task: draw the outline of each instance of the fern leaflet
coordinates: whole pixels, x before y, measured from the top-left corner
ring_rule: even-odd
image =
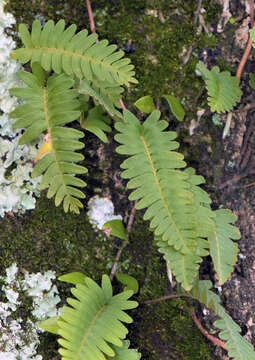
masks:
[[[89,83],[84,81],[82,81],[78,88],[79,93],[82,94],[87,95],[91,97],[108,112],[111,117],[115,119],[122,120],[122,114],[115,108],[114,104],[116,101],[116,99],[111,97],[107,92],[107,88],[105,87],[100,87],[100,88],[93,83]],[[113,87],[109,88],[113,90]]]
[[[88,111],[88,115],[86,116],[82,115],[80,121],[82,128],[93,133],[101,140],[106,143],[108,140],[106,135],[105,132],[109,132],[111,131],[111,127],[109,126],[111,122],[111,119],[103,115],[103,110],[101,106],[96,106]]]
[[[39,62],[46,71],[52,70],[57,73],[65,72],[68,75],[74,75],[81,79],[85,78],[88,82],[95,78],[101,81],[105,81],[111,84],[129,85],[130,82],[137,83],[134,77],[133,65],[130,65],[130,59],[123,59],[124,51],[116,51],[116,45],[108,45],[108,40],[102,40],[97,43],[97,34],[88,35],[88,31],[85,29],[75,34],[77,28],[74,24],[65,29],[65,23],[62,19],[55,25],[53,21],[49,20],[42,29],[39,21],[35,20],[32,25],[32,30],[30,34],[25,24],[19,26],[20,37],[25,47],[13,51],[12,57],[21,61],[23,64],[29,61],[34,62]]]
[[[29,101],[24,104],[20,105],[10,114],[14,118],[18,118],[14,125],[14,128],[27,128],[19,141],[20,144],[25,144],[37,138],[41,133],[46,132],[47,146],[37,158],[38,161],[32,173],[34,177],[44,174],[40,184],[41,189],[49,188],[47,194],[48,199],[55,196],[55,203],[57,207],[62,201],[66,213],[69,210],[78,213],[83,204],[76,198],[83,198],[86,196],[75,187],[83,187],[87,184],[80,179],[76,178],[73,174],[82,174],[88,172],[85,167],[75,164],[84,159],[83,155],[74,152],[74,150],[82,149],[85,145],[77,140],[84,136],[83,132],[62,126],[71,122],[80,116],[79,106],[81,105],[77,99],[78,91],[70,89],[74,81],[64,74],[58,75],[54,75],[48,78],[46,87],[44,85],[42,79],[28,72],[23,71],[19,73],[21,79],[29,86],[25,88],[14,88],[10,90],[10,94]]]
[[[239,230],[235,227],[229,224],[236,221],[236,216],[232,214],[229,210],[224,209],[220,209],[215,212],[216,216],[215,221],[216,225],[213,234],[208,238],[210,245],[210,253],[212,257],[215,269],[218,275],[220,285],[227,281],[228,278],[233,270],[233,267],[237,260],[238,247],[231,239],[239,240],[240,236]]]
[[[231,76],[229,72],[227,71],[220,72],[218,67],[216,65],[212,70],[208,70],[200,60],[196,67],[201,73],[205,81],[209,97],[208,98],[208,103],[213,113],[215,111],[219,113],[222,112],[231,111],[234,107],[240,100],[242,92],[238,85],[240,80],[235,76]]]

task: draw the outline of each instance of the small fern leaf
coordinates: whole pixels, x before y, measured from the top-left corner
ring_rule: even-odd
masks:
[[[89,81],[96,77],[99,81],[106,81],[112,84],[129,85],[129,83],[138,83],[134,76],[133,65],[130,65],[130,60],[124,57],[124,51],[116,51],[116,45],[108,45],[108,40],[102,40],[97,43],[97,34],[88,35],[87,29],[75,34],[76,30],[76,26],[72,25],[65,29],[65,23],[62,19],[56,24],[51,20],[45,23],[43,30],[39,21],[35,20],[32,25],[32,30],[30,34],[24,24],[19,25],[19,30],[23,43],[25,47],[13,51],[11,57],[25,63],[29,61],[34,62],[39,62],[46,71],[54,70],[57,74],[63,71],[68,75],[75,75],[80,79],[84,78]]]
[[[228,355],[235,360],[255,360],[255,353],[252,345],[247,341],[240,335],[241,329],[232,319],[225,311],[225,309],[221,306],[220,302],[220,298],[214,293],[209,289],[212,288],[212,283],[209,281],[197,281],[191,292],[192,296],[214,311],[221,319],[214,322],[215,326],[220,329],[220,338],[224,341],[226,341],[226,346],[228,350]]]
[[[59,352],[64,359],[77,360],[91,359],[96,360],[107,360],[108,356],[114,359],[123,359],[125,358],[117,353],[121,354],[121,350],[114,350],[118,347],[123,348],[124,354],[126,349],[127,344],[123,343],[128,331],[123,323],[131,323],[132,319],[123,311],[137,307],[137,302],[128,300],[132,295],[133,291],[125,291],[113,296],[111,283],[109,277],[104,275],[102,279],[102,287],[98,286],[92,279],[86,277],[83,284],[78,284],[71,291],[75,298],[67,298],[68,306],[64,306],[62,315],[58,323],[59,328],[58,333],[61,337],[58,341],[61,346]],[[128,359],[132,360],[139,359],[138,357],[132,357],[134,351],[130,350],[127,353]]]
[[[111,128],[109,125],[112,121],[107,117],[103,115],[103,110],[101,106],[97,106],[89,110],[88,115],[86,118],[81,118],[80,122],[82,127],[83,128],[91,132],[96,135],[99,139],[106,143],[108,142],[107,136],[106,136],[105,132],[111,132]]]
[[[218,67],[216,66],[211,70],[207,69],[203,62],[199,61],[197,68],[201,73],[205,81],[209,97],[208,98],[208,103],[210,107],[212,112],[216,111],[217,113],[231,111],[236,105],[240,100],[242,92],[238,85],[240,80],[237,77],[233,76],[227,71],[220,72]]]
[[[87,83],[89,82],[82,81],[78,89],[79,93],[82,94],[87,95],[91,97],[95,100],[95,102],[102,106],[109,115],[113,118],[118,120],[123,119],[122,114],[115,108],[114,104],[113,99],[109,97],[106,93],[102,91],[102,88],[99,88],[92,83]]]
[[[13,127],[26,129],[19,141],[20,144],[26,144],[35,139],[44,132],[46,132],[46,140],[41,149],[40,148],[35,159],[36,164],[32,173],[32,177],[43,175],[40,186],[41,190],[48,188],[47,198],[55,197],[55,202],[56,206],[63,202],[65,212],[71,211],[79,214],[79,208],[83,207],[82,203],[77,199],[81,199],[86,196],[79,190],[75,187],[83,187],[87,184],[73,175],[78,174],[83,174],[88,171],[85,167],[75,164],[79,161],[83,160],[83,156],[73,151],[81,149],[85,146],[79,139],[84,136],[83,132],[63,126],[73,121],[80,116],[80,103],[77,99],[79,93],[71,88],[74,82],[64,74],[50,76],[47,81],[46,85],[42,84],[42,74],[36,66],[36,73],[38,77],[30,73],[24,71],[20,72],[20,77],[29,86],[26,88],[16,88],[10,90],[11,94],[28,100],[28,102],[19,106],[11,113],[11,117],[18,118]],[[36,28],[33,36],[34,42],[38,35],[39,28]]]
[[[210,253],[212,257],[215,269],[218,275],[220,285],[226,282],[230,275],[237,260],[238,248],[237,244],[230,239],[238,240],[240,238],[240,234],[238,229],[230,224],[236,221],[236,216],[231,213],[231,211],[224,209],[220,209],[215,211],[216,218],[215,219],[215,228],[214,233],[210,236],[208,238],[210,245]]]
[[[129,349],[129,344],[131,343],[127,340],[125,340],[123,341],[123,345],[122,347],[118,347],[113,345],[113,348],[115,352],[115,356],[111,359],[114,360],[138,360],[141,358],[141,354],[136,351],[138,350],[133,349]]]

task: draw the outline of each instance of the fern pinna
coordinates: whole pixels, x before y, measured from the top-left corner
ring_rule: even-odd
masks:
[[[129,342],[125,340],[128,330],[122,323],[132,323],[132,318],[123,311],[137,307],[137,302],[128,300],[132,295],[134,291],[128,290],[113,296],[112,286],[109,277],[103,274],[101,287],[91,279],[84,276],[84,280],[77,281],[76,287],[71,289],[71,291],[75,298],[67,298],[68,306],[64,306],[60,318],[54,318],[55,326],[52,326],[52,321],[47,320],[42,322],[39,327],[55,333],[61,336],[58,341],[61,346],[59,350],[63,360],[106,360],[110,359],[115,360],[140,360],[140,355],[135,349],[129,349]]]
[[[77,99],[78,94],[76,90],[70,89],[74,81],[64,74],[50,76],[45,85],[44,73],[39,66],[35,66],[34,71],[38,75],[23,71],[19,73],[20,78],[27,84],[28,88],[14,88],[10,90],[11,94],[28,101],[24,104],[20,105],[10,114],[14,118],[18,118],[14,125],[14,128],[26,128],[26,130],[19,140],[19,144],[25,144],[37,138],[41,133],[46,132],[48,148],[46,153],[40,158],[35,167],[32,174],[34,177],[43,174],[40,187],[43,189],[49,187],[47,195],[48,198],[55,196],[55,203],[57,207],[63,200],[64,209],[67,213],[69,209],[77,213],[82,204],[78,199],[86,196],[75,187],[83,187],[87,184],[82,180],[75,177],[74,174],[84,174],[88,170],[84,167],[74,163],[83,160],[83,155],[73,151],[81,149],[85,146],[78,139],[84,136],[83,132],[75,129],[64,127],[64,125],[73,121],[80,116],[79,106],[81,105]]]

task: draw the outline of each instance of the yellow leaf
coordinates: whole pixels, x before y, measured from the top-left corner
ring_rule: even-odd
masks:
[[[43,144],[38,151],[36,156],[34,160],[35,163],[45,154],[49,152],[51,152],[51,143],[47,141],[43,143]]]

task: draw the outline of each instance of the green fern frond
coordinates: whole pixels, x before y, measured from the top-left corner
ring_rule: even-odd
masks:
[[[126,340],[124,341],[123,342],[123,347],[118,347],[113,345],[113,348],[115,352],[115,356],[113,358],[109,358],[109,360],[138,360],[141,358],[141,354],[136,351],[138,350],[133,349],[129,349],[129,344],[131,343],[127,340]]]
[[[210,245],[210,253],[212,257],[215,269],[218,275],[219,279],[219,285],[223,284],[229,277],[237,260],[238,246],[231,239],[237,240],[241,237],[238,229],[230,224],[236,221],[236,216],[231,213],[231,211],[224,209],[220,209],[215,211],[216,218],[215,219],[215,229],[212,235],[208,237]]]
[[[132,291],[125,291],[113,296],[111,283],[109,277],[104,275],[102,279],[102,287],[98,286],[92,279],[86,277],[83,284],[78,284],[71,291],[76,299],[70,298],[67,299],[69,306],[64,306],[58,325],[59,328],[58,333],[62,338],[58,340],[61,347],[58,352],[62,355],[63,360],[82,360],[86,359],[91,360],[102,360],[110,358],[118,360],[135,360],[139,358],[135,350],[128,349],[128,343],[122,341],[126,336],[128,331],[122,323],[131,323],[132,319],[123,311],[137,307],[137,302],[128,300],[133,293]]]
[[[176,137],[175,132],[162,132],[169,124],[165,121],[159,121],[160,111],[154,111],[142,125],[136,117],[130,112],[126,110],[124,112],[124,119],[125,123],[116,123],[115,128],[122,133],[115,136],[116,141],[123,144],[116,149],[119,154],[132,155],[121,164],[121,168],[126,170],[120,175],[124,178],[132,179],[127,183],[127,188],[131,189],[135,189],[129,196],[129,200],[139,200],[136,207],[140,209],[147,207],[144,217],[145,220],[150,220],[150,226],[154,229],[156,235],[162,235],[163,239],[178,250],[184,253],[190,253],[196,244],[196,236],[193,231],[195,220],[193,213],[192,193],[189,191],[190,185],[185,181],[188,177],[185,173],[175,169],[181,168],[186,165],[181,154],[173,151],[178,147],[178,143],[173,141]]]
[[[96,106],[88,111],[88,115],[86,117],[82,116],[80,120],[80,123],[82,127],[86,130],[91,132],[96,135],[99,139],[106,143],[108,140],[106,135],[105,132],[109,132],[113,129],[109,126],[111,122],[111,119],[105,116],[104,116],[103,112],[104,112],[102,107],[100,106]]]
[[[238,85],[240,80],[237,77],[233,76],[227,71],[220,72],[218,67],[216,65],[212,70],[208,70],[204,64],[200,60],[196,67],[201,73],[205,81],[209,97],[208,98],[208,103],[210,107],[212,112],[216,111],[217,113],[231,111],[234,107],[240,100],[242,92]]]
[[[122,96],[123,91],[124,93],[124,88],[120,86],[115,84],[111,84],[106,82],[103,82],[97,79],[93,79],[93,83],[94,89],[95,89],[103,96],[109,99],[110,103],[111,101],[113,105],[118,108],[121,108],[120,102],[119,100]]]
[[[101,105],[110,116],[115,119],[121,120],[123,119],[122,115],[115,107],[116,99],[111,96],[107,92],[108,88],[101,86],[100,88],[93,83],[89,83],[84,81],[82,81],[78,89],[79,93],[82,94],[87,95],[91,97],[100,105]],[[119,87],[115,87],[118,94],[118,91]],[[109,89],[114,89],[114,87],[113,87]]]
[[[224,308],[220,305],[220,298],[214,293],[209,289],[212,288],[212,283],[209,281],[196,281],[195,285],[191,292],[191,294],[194,298],[198,300],[214,311],[221,319],[214,322],[215,326],[220,329],[220,338],[224,341],[226,341],[226,346],[228,350],[228,356],[236,360],[255,360],[255,353],[253,348],[251,344],[247,341],[240,335],[241,329],[232,319],[226,312]]]
[[[75,187],[83,187],[87,184],[73,175],[78,174],[83,174],[88,171],[85,167],[75,164],[84,159],[83,155],[73,152],[76,150],[82,149],[85,145],[77,139],[84,136],[83,132],[63,126],[73,121],[80,116],[80,103],[77,99],[78,94],[76,90],[70,89],[74,81],[64,74],[49,77],[45,86],[36,76],[28,72],[23,71],[19,73],[21,79],[29,86],[25,88],[14,88],[10,90],[10,94],[29,101],[26,103],[18,106],[11,114],[11,118],[19,118],[12,127],[17,128],[27,128],[19,141],[20,144],[25,144],[35,139],[45,131],[47,134],[47,139],[45,144],[46,150],[42,152],[34,169],[32,175],[34,177],[44,174],[40,186],[42,190],[49,187],[47,195],[48,198],[55,196],[55,203],[57,207],[63,200],[63,204],[65,212],[69,210],[78,213],[83,204],[76,198],[83,198],[86,196]]]
[[[177,278],[185,289],[190,289],[200,261],[202,256],[207,255],[209,246],[208,242],[200,237],[205,237],[212,233],[214,226],[212,219],[214,215],[201,203],[207,203],[211,201],[202,190],[198,190],[196,184],[201,182],[201,178],[188,171],[180,171],[186,164],[183,160],[183,156],[173,150],[178,149],[178,143],[173,141],[176,137],[176,133],[163,131],[169,124],[164,121],[159,121],[160,111],[154,111],[142,125],[133,114],[125,109],[124,114],[124,123],[115,124],[116,129],[122,133],[115,136],[116,141],[122,144],[116,151],[121,154],[130,155],[130,157],[121,164],[121,168],[125,169],[121,176],[130,180],[126,186],[131,189],[135,189],[129,196],[129,200],[138,200],[137,209],[147,208],[144,216],[144,220],[150,220],[150,225],[154,230],[160,250]],[[203,223],[199,223],[199,217],[206,219]],[[195,201],[193,192],[198,193]]]
[[[35,20],[32,25],[32,30],[30,34],[25,24],[19,25],[19,32],[23,43],[26,47],[15,50],[12,54],[12,57],[22,62],[23,64],[29,61],[34,62],[39,62],[46,71],[53,71],[59,74],[63,71],[68,75],[75,75],[80,79],[84,78],[90,82],[94,77],[102,81],[106,81],[112,84],[129,85],[129,83],[138,83],[134,77],[133,65],[130,65],[130,60],[124,57],[124,51],[116,51],[117,45],[108,45],[108,40],[102,40],[97,43],[97,34],[88,35],[87,30],[83,30],[75,34],[77,28],[74,24],[65,29],[65,23],[62,19],[55,25],[53,21],[49,20],[42,29],[39,21]]]

